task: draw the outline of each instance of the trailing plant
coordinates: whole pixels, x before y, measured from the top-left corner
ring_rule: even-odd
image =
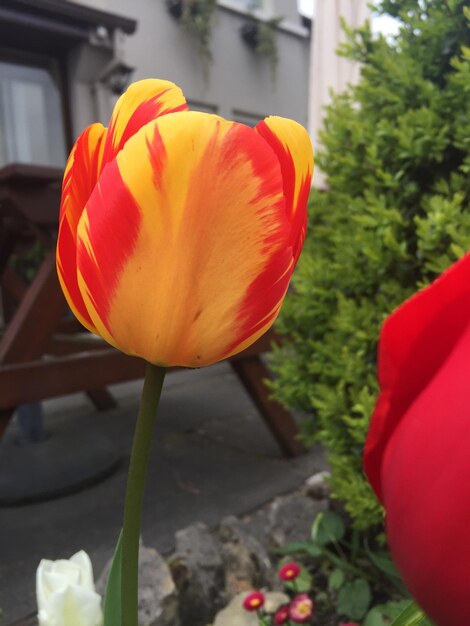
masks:
[[[244,40],[256,53],[269,59],[273,80],[275,80],[277,72],[277,68],[279,60],[277,40],[277,30],[283,19],[282,15],[265,20],[257,19],[253,17],[241,27],[241,33]]]
[[[205,74],[208,74],[209,67],[213,59],[211,46],[212,34],[215,12],[217,4],[217,0],[183,0],[183,7],[181,17],[181,24],[187,31],[197,39],[199,51]]]
[[[360,82],[334,98],[328,109],[317,162],[327,177],[329,190],[312,192],[310,234],[291,292],[277,328],[284,337],[283,347],[276,349],[271,363],[278,377],[273,387],[276,397],[289,407],[303,410],[310,416],[304,423],[303,436],[307,444],[318,439],[326,445],[332,470],[331,484],[334,496],[343,500],[358,530],[382,525],[382,511],[362,473],[362,449],[377,392],[376,371],[376,348],[380,325],[388,314],[418,288],[426,284],[470,248],[470,30],[464,16],[470,0],[382,0],[380,9],[400,19],[400,31],[394,39],[373,36],[368,26],[349,33],[344,55],[363,63]]]
[[[277,41],[277,30],[283,18],[281,17],[275,17],[259,23],[258,32],[258,40],[256,48],[257,53],[268,58],[270,62],[273,79],[275,79],[279,60]]]

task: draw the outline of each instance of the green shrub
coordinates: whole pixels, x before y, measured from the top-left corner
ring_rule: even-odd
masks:
[[[362,450],[377,391],[376,374],[377,337],[384,318],[402,301],[441,272],[470,247],[470,31],[464,12],[470,17],[469,0],[382,0],[381,9],[401,19],[401,31],[395,39],[374,38],[367,26],[351,34],[343,53],[363,62],[360,84],[335,97],[326,117],[322,150],[316,160],[328,177],[329,191],[312,193],[310,234],[294,283],[295,288],[286,302],[278,327],[285,340],[283,347],[274,352],[272,366],[277,374],[274,393],[287,406],[302,410],[313,416],[305,421],[303,434],[308,443],[317,438],[328,447],[334,495],[344,501],[357,529],[365,529],[382,522],[382,513],[362,473]]]

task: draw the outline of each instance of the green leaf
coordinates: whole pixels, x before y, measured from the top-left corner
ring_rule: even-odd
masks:
[[[392,620],[398,617],[401,613],[409,604],[409,600],[402,600],[398,601],[392,601],[375,606],[368,612],[362,626],[390,626]]]
[[[390,621],[381,611],[379,607],[375,607],[369,611],[363,623],[363,626],[390,626]]]
[[[361,619],[365,614],[371,602],[371,591],[368,582],[364,579],[357,579],[342,586],[338,594],[338,609],[339,613],[343,614],[352,619],[357,620]]]
[[[343,538],[345,531],[344,522],[340,516],[330,511],[326,511],[318,514],[312,526],[312,540],[313,542],[322,546],[339,541]]]
[[[344,582],[344,574],[341,569],[337,568],[331,572],[329,577],[328,584],[329,589],[336,590],[340,589]]]
[[[393,622],[391,626],[415,626],[424,625],[429,623],[425,615],[419,607],[412,601]]]
[[[402,596],[408,596],[407,590],[398,571],[395,566],[388,552],[385,551],[375,552],[370,549],[367,540],[364,543],[364,549],[372,563],[382,572],[387,576],[391,583],[395,586]]]
[[[291,590],[296,593],[305,593],[310,591],[312,587],[312,577],[308,570],[304,567],[302,567],[299,576],[295,580],[284,583],[285,587]]]
[[[121,626],[121,566],[122,530],[119,536],[114,555],[109,574],[106,589],[104,600],[104,617],[103,626]]]
[[[303,566],[299,575],[295,581],[296,585],[296,591],[300,593],[305,593],[311,590],[312,586],[312,577],[308,570]]]
[[[291,543],[276,549],[273,551],[277,554],[296,554],[303,553],[313,557],[319,557],[322,553],[322,549],[318,546],[314,544],[307,542],[293,542]]]
[[[389,577],[394,578],[401,580],[401,577],[389,554],[385,551],[379,552],[373,552],[369,547],[367,542],[365,542],[364,546],[367,554],[370,559],[374,565],[386,575]]]

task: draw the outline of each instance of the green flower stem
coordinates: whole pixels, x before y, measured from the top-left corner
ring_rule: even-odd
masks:
[[[360,547],[360,533],[355,527],[352,532],[351,543],[351,553],[350,557],[353,564],[355,564],[357,559]]]
[[[323,556],[325,557],[335,564],[338,568],[351,573],[361,578],[367,579],[372,582],[376,582],[376,580],[373,576],[348,562],[345,558],[340,557],[330,550],[323,547],[322,552]]]
[[[138,560],[141,517],[145,483],[155,419],[165,375],[166,369],[148,363],[146,371],[139,412],[136,424],[129,468],[125,501],[122,537],[121,590],[121,626],[138,626]]]

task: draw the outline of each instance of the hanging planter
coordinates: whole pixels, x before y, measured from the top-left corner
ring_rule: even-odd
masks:
[[[251,48],[255,50],[257,49],[259,38],[258,34],[259,30],[259,22],[255,20],[250,20],[241,26],[240,31],[241,36],[244,42]]]
[[[211,41],[212,35],[213,20],[217,4],[217,0],[166,0],[166,5],[168,10],[173,17],[180,20],[183,28],[188,32],[198,41],[199,53],[203,66],[204,72],[207,77],[210,64],[212,61]]]
[[[174,18],[179,19],[181,18],[183,11],[183,0],[166,0],[166,5],[169,12]]]
[[[240,28],[241,36],[244,42],[257,54],[267,57],[270,61],[273,79],[275,79],[277,70],[278,60],[277,31],[279,25],[283,18],[281,17],[275,17],[265,21],[251,18]]]

